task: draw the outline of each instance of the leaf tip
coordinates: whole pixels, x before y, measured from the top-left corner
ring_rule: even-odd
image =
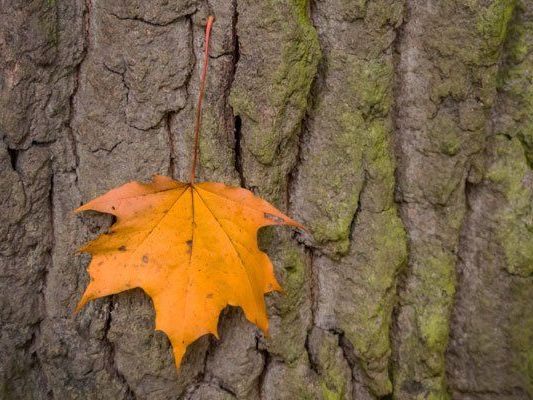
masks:
[[[173,349],[174,359],[177,372],[178,371],[179,371],[181,364],[183,358],[185,353],[185,346],[172,345]]]
[[[261,330],[265,339],[270,339],[271,337],[268,322],[265,327],[260,327]]]
[[[83,298],[77,303],[77,304],[74,309],[73,314],[76,315],[79,313],[86,303],[88,301]]]
[[[89,253],[89,251],[88,249],[90,245],[93,242],[89,242],[79,247],[76,251],[77,254],[85,253]]]

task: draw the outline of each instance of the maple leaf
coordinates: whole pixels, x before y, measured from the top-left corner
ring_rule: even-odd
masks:
[[[77,307],[77,311],[90,300],[124,291],[139,286],[152,298],[156,313],[155,328],[167,333],[173,348],[177,368],[188,345],[204,334],[211,333],[218,337],[217,326],[220,311],[228,305],[241,306],[247,319],[267,333],[268,325],[264,294],[281,288],[273,273],[273,267],[267,255],[257,247],[257,232],[260,227],[271,225],[284,225],[301,226],[268,203],[247,190],[210,182],[192,184],[179,182],[167,177],[156,175],[150,183],[131,182],[112,190],[82,206],[77,211],[92,210],[115,215],[117,219],[110,229],[80,250],[92,254],[92,260],[88,268],[91,280]]]
[[[271,225],[284,225],[301,226],[268,203],[247,190],[213,182],[195,183],[195,175],[198,153],[202,103],[205,90],[210,32],[214,19],[211,15],[207,20],[203,66],[196,112],[190,181],[185,183],[155,174],[151,183],[131,182],[114,189],[82,206],[75,211],[92,210],[116,215],[117,220],[110,230],[80,249],[93,255],[88,270],[91,280],[76,308],[77,311],[90,300],[124,291],[136,287],[142,288],[152,299],[156,313],[155,328],[166,333],[172,345],[178,369],[188,345],[201,336],[211,333],[218,337],[217,326],[220,313],[227,305],[243,307],[246,318],[268,334],[268,321],[263,294],[281,289],[274,275],[270,259],[257,247],[257,232],[260,227]]]

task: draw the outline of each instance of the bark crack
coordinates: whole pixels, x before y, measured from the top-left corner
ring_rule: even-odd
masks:
[[[17,149],[7,147],[7,151],[10,159],[11,166],[14,171],[17,171],[17,162],[20,151]]]
[[[168,175],[173,178],[174,176],[176,167],[175,162],[177,156],[175,149],[175,141],[174,136],[172,132],[172,119],[175,112],[168,112],[164,118],[164,126],[167,134],[169,151],[169,160]]]
[[[231,114],[233,119],[234,139],[234,167],[238,175],[240,184],[241,187],[246,188],[246,179],[243,171],[242,148],[242,123],[241,116],[235,115],[233,109],[229,103],[229,97],[235,80],[238,63],[240,59],[240,50],[239,39],[237,31],[238,17],[238,7],[237,0],[232,0],[233,13],[232,18],[232,23],[233,61],[233,67],[231,71],[231,75],[228,86],[225,91],[225,100],[227,107],[231,110]]]
[[[103,341],[107,350],[106,367],[108,371],[123,387],[125,391],[124,396],[124,400],[136,400],[137,398],[133,390],[122,373],[118,369],[115,362],[115,344],[109,339],[108,335],[111,328],[112,320],[112,313],[115,307],[114,298],[116,296],[112,296],[108,303],[106,318],[104,322],[103,335]]]
[[[263,355],[264,364],[261,373],[258,378],[258,390],[259,400],[263,400],[263,387],[269,367],[272,361],[272,357],[270,353],[266,349],[262,349],[260,345],[260,338],[258,335],[256,338],[256,351]]]
[[[165,27],[173,24],[183,19],[188,18],[192,15],[196,13],[197,9],[195,6],[194,8],[187,12],[183,13],[176,17],[168,21],[163,23],[151,21],[144,18],[138,16],[132,17],[123,17],[111,12],[108,14],[121,21],[133,21],[143,23],[151,26],[158,27]]]
[[[49,267],[53,264],[52,251],[54,246],[53,242],[55,237],[54,210],[54,175],[53,171],[49,181],[48,200],[47,204],[49,211],[49,215],[50,237],[52,241],[47,250],[47,261],[43,266],[42,270],[39,271],[41,276],[40,280],[42,283],[39,291],[41,308],[39,319],[34,326],[30,342],[28,346],[30,356],[35,362],[39,380],[44,392],[48,399],[53,399],[53,393],[49,385],[48,378],[44,372],[42,359],[40,353],[40,345],[39,341],[41,334],[41,323],[47,318],[46,295],[46,291],[48,283],[48,277]]]

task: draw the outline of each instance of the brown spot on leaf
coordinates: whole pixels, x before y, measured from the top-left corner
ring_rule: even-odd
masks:
[[[148,254],[147,256],[146,254],[142,256],[142,262],[146,264],[147,262],[148,264],[149,259]]]
[[[281,223],[279,224],[286,222],[283,219],[275,215],[268,213],[264,213],[264,217],[273,221],[276,223]]]
[[[121,245],[118,249],[119,251],[123,252],[127,250],[126,246],[125,245]]]
[[[113,210],[116,210],[115,206],[111,206],[112,211]]]
[[[192,245],[193,241],[192,240],[188,240],[187,242],[186,240],[186,244],[188,248],[187,251],[188,254],[191,254],[192,249]]]
[[[213,298],[213,293],[208,293],[206,297],[206,298],[211,299]]]

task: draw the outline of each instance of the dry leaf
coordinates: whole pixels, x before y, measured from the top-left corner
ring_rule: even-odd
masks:
[[[112,190],[81,207],[76,211],[93,210],[115,215],[117,220],[110,230],[80,249],[93,255],[88,269],[91,280],[77,307],[77,311],[90,300],[137,287],[142,288],[152,298],[156,313],[155,328],[167,334],[173,347],[176,365],[179,366],[187,346],[201,336],[210,333],[217,335],[217,324],[220,312],[227,304],[242,307],[248,320],[254,323],[266,333],[268,326],[264,297],[265,293],[280,289],[268,256],[257,247],[257,232],[260,227],[271,225],[289,225],[300,227],[298,223],[289,218],[265,201],[255,196],[247,190],[210,182],[193,184],[178,182],[163,176],[155,176],[152,182],[147,184],[132,182]]]

